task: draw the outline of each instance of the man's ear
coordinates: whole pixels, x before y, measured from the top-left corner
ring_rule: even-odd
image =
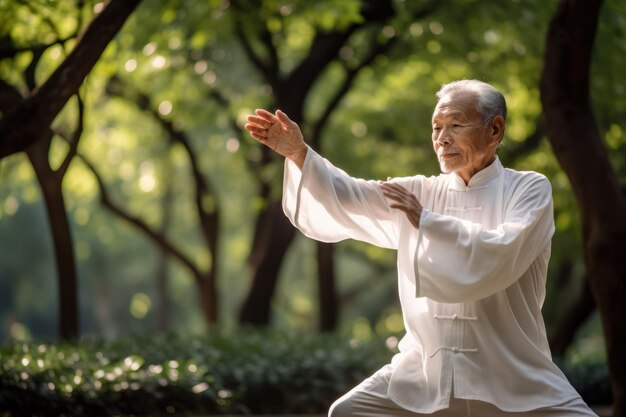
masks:
[[[489,142],[499,144],[503,138],[505,127],[505,122],[503,117],[499,115],[493,117],[488,127],[489,131],[489,135],[491,139]]]

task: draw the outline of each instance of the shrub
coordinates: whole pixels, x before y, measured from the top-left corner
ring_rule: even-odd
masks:
[[[15,415],[87,415],[91,416],[128,415],[295,413],[324,413],[333,400],[389,360],[391,353],[381,340],[365,343],[355,343],[338,336],[306,336],[254,330],[232,333],[218,333],[208,336],[152,335],[113,342],[85,341],[75,344],[14,344],[0,350],[0,409]]]

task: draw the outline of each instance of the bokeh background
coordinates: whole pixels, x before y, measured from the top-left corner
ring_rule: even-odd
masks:
[[[436,175],[439,171],[430,145],[430,119],[439,85],[460,78],[477,78],[493,84],[507,96],[509,112],[504,145],[497,153],[508,168],[540,171],[550,179],[554,190],[556,232],[553,241],[544,314],[554,356],[567,363],[607,360],[602,327],[587,285],[580,212],[569,182],[546,137],[539,87],[549,23],[558,1],[397,0],[381,1],[335,0],[147,0],[131,11],[79,88],[50,125],[46,136],[26,152],[5,154],[0,161],[0,340],[6,345],[17,342],[99,339],[109,340],[154,334],[200,334],[254,327],[295,334],[336,333],[359,341],[402,334],[393,252],[350,241],[329,245],[309,241],[290,226],[280,209],[283,162],[243,134],[244,118],[257,108],[282,109],[301,125],[308,143],[352,176],[379,179],[417,174]],[[36,93],[82,41],[80,34],[111,6],[99,1],[0,0],[0,78],[4,120],[18,100]],[[626,76],[626,7],[622,1],[606,0],[601,10],[592,60],[590,92],[601,138],[617,178],[626,179]]]

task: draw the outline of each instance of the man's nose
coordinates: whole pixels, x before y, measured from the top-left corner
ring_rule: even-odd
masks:
[[[449,130],[444,128],[440,132],[437,139],[437,143],[441,145],[445,144],[449,144],[451,143],[451,139]]]

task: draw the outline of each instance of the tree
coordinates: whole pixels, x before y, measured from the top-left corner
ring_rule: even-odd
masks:
[[[77,90],[100,57],[106,47],[141,0],[111,0],[79,36],[76,32],[66,39],[58,39],[51,43],[25,47],[16,45],[10,35],[4,38],[1,58],[11,58],[24,51],[32,51],[32,60],[24,74],[28,92],[23,98],[17,88],[5,81],[0,81],[0,109],[4,115],[0,122],[0,158],[23,151],[27,153],[39,181],[46,204],[49,222],[53,235],[59,286],[59,326],[61,338],[77,338],[79,333],[77,297],[77,279],[71,234],[62,192],[62,182],[76,151],[82,131],[83,106]],[[76,128],[73,134],[66,136],[70,143],[70,148],[61,166],[56,171],[50,167],[48,155],[55,132],[52,128],[52,124],[74,94],[78,96],[79,114]],[[54,45],[63,44],[76,36],[76,44],[70,53],[40,87],[35,84],[35,72],[44,52]],[[82,16],[82,7],[78,2],[77,15]],[[77,32],[81,22],[80,16],[77,21]]]
[[[626,416],[626,358],[622,352],[626,341],[626,310],[623,305],[626,293],[626,197],[623,193],[600,134],[591,104],[590,85],[591,60],[602,1],[562,0],[552,19],[547,39],[541,83],[541,98],[544,109],[548,137],[559,161],[570,181],[581,211],[587,273],[589,284],[602,318],[613,392],[615,416]]]

